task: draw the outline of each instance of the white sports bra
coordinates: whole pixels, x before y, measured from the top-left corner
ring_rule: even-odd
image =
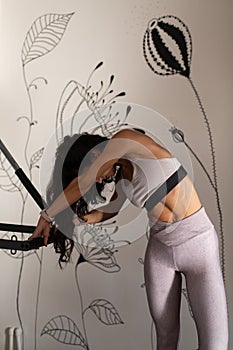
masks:
[[[145,203],[154,191],[164,183],[173,173],[177,171],[181,164],[176,158],[172,157],[172,158],[153,159],[145,158],[141,158],[127,159],[132,163],[133,167],[133,173],[131,182],[125,179],[120,179],[122,188],[127,197],[135,206],[139,207],[143,207]]]

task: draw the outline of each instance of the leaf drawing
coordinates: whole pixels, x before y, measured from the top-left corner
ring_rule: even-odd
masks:
[[[76,325],[71,319],[64,315],[60,315],[51,319],[44,327],[41,333],[41,336],[47,334],[49,335],[59,342],[64,344],[73,345],[78,345],[85,349],[89,349],[88,348],[86,341],[82,335],[80,331]]]
[[[23,66],[35,59],[36,59],[48,53],[54,49],[63,37],[65,31],[69,21],[74,13],[68,14],[48,14],[41,16],[34,21],[26,36],[22,49],[22,60]]]
[[[41,148],[32,155],[30,161],[30,168],[31,168],[36,165],[36,164],[41,158],[43,154],[44,148]]]
[[[22,187],[22,185],[19,180],[15,174],[14,170],[5,157],[2,153],[1,151],[0,154],[0,189],[9,192],[14,192],[21,191]]]
[[[94,313],[101,322],[107,325],[111,325],[122,324],[124,323],[121,319],[117,311],[113,305],[108,301],[104,299],[96,299],[90,304],[88,308]]]

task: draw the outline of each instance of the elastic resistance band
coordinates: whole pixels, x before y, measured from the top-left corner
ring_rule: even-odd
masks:
[[[152,209],[156,205],[181,181],[187,174],[186,170],[184,169],[182,165],[181,165],[176,172],[175,172],[152,194],[146,202],[144,206],[147,210],[149,213]]]

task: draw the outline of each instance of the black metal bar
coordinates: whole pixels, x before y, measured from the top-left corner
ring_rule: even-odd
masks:
[[[27,176],[24,172],[20,167],[2,141],[0,139],[0,149],[3,153],[9,162],[15,170],[15,173],[22,183],[32,197],[41,209],[44,209],[45,206],[42,198],[40,194]]]
[[[0,149],[3,153],[15,171],[16,176],[17,176],[29,193],[40,208],[44,210],[45,204],[40,194],[27,176],[24,172],[20,167],[6,147],[0,139]],[[18,240],[16,235],[12,235],[12,239],[0,239],[0,249],[7,249],[11,250],[11,253],[14,254],[19,250],[21,251],[25,251],[37,249],[40,247],[44,246],[44,241],[42,237],[36,238],[30,241],[26,240]],[[14,232],[23,233],[33,233],[36,227],[35,226],[19,225],[4,223],[0,223],[0,231]],[[48,244],[52,242],[52,238],[49,236]]]
[[[0,223],[0,231],[14,232],[23,233],[29,233],[29,234],[33,233],[36,227],[37,226],[21,225],[12,224],[4,223]]]
[[[30,241],[26,241],[10,240],[0,239],[0,248],[3,249],[7,249],[16,251],[18,250],[22,250],[24,251],[29,250],[30,246]]]
[[[40,247],[44,246],[44,241],[43,237],[34,238],[34,239],[29,241],[27,240],[18,240],[17,236],[13,234],[11,239],[0,239],[0,249],[6,249],[11,250],[11,253],[14,254],[19,250],[20,251],[27,251],[37,249]],[[33,233],[36,227],[35,226],[25,225],[20,225],[4,223],[0,223],[0,231],[5,231],[17,233],[29,233],[29,234]],[[52,243],[53,241],[52,237],[50,236],[48,240],[48,244]]]
[[[3,153],[8,160],[9,162],[15,170],[15,171],[20,168],[19,166],[11,154],[6,147],[2,141],[1,139],[0,142],[0,148]]]
[[[18,177],[24,186],[35,201],[40,208],[43,209],[44,209],[45,206],[41,196],[40,194],[20,167],[15,173]]]
[[[2,249],[11,250],[12,254],[14,254],[18,251],[26,251],[38,249],[43,246],[44,246],[44,241],[42,237],[38,237],[40,238],[34,238],[34,239],[29,241],[27,240],[22,240],[12,239],[10,240],[0,239],[0,249]],[[52,243],[52,239],[50,237],[48,243],[48,244]]]

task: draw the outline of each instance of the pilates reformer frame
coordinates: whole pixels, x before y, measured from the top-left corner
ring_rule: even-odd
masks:
[[[0,139],[0,149],[15,171],[16,176],[17,176],[23,185],[39,207],[40,209],[44,209],[45,205],[43,200],[40,194],[27,176],[17,163],[11,154]],[[10,250],[12,255],[16,254],[17,251],[26,251],[38,249],[44,245],[43,238],[41,237],[28,241],[29,240],[18,240],[18,238],[14,233],[10,239],[0,239],[0,249]],[[32,234],[37,226],[21,225],[5,223],[0,223],[0,231],[3,231],[17,233],[25,233]],[[49,237],[48,244],[52,242],[52,237]]]

